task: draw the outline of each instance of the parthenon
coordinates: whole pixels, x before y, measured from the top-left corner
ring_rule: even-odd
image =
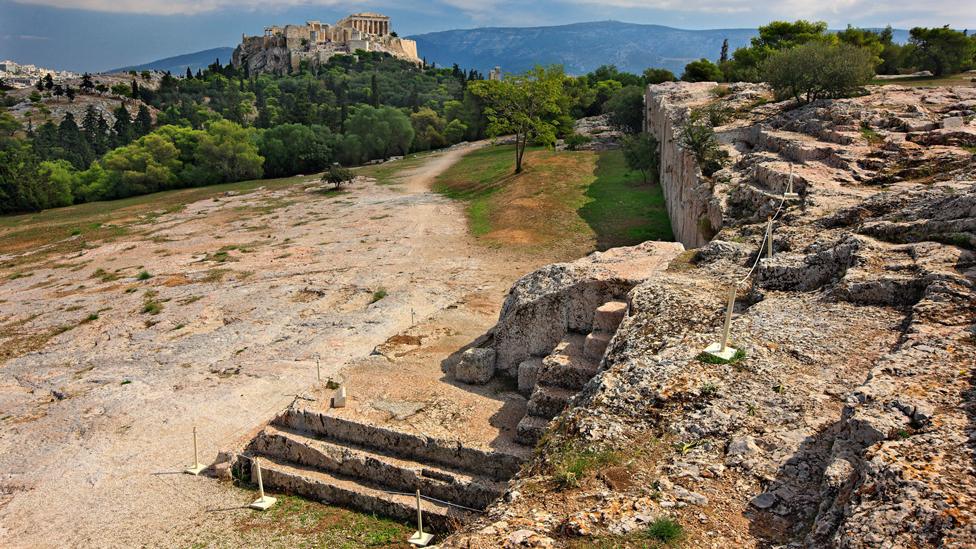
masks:
[[[336,23],[336,27],[350,28],[354,28],[367,35],[380,36],[385,36],[390,34],[390,21],[389,17],[381,14],[365,12],[350,15]]]

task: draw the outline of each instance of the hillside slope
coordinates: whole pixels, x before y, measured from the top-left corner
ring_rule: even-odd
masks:
[[[142,64],[118,68],[106,72],[120,72],[150,70],[168,71],[174,74],[185,73],[187,66],[193,71],[204,68],[218,59],[223,63],[228,63],[235,48],[219,47],[206,50],[162,59]]]
[[[420,55],[439,65],[456,64],[486,70],[497,65],[508,71],[522,71],[538,64],[562,63],[570,74],[583,74],[605,64],[614,64],[622,70],[640,72],[651,66],[667,68],[677,73],[691,60],[703,57],[717,60],[724,39],[729,38],[730,51],[747,44],[756,31],[752,29],[683,30],[662,26],[606,21],[546,27],[516,28],[485,28],[437,32],[409,37],[417,41]]]

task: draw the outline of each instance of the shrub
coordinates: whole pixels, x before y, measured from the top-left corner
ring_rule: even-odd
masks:
[[[687,64],[680,80],[688,82],[697,82],[722,81],[724,76],[720,68],[708,59],[703,58]]]
[[[136,277],[138,281],[139,280],[143,281],[152,278],[152,276],[148,271],[144,270],[141,270]]]
[[[344,168],[337,163],[333,163],[328,171],[324,173],[321,179],[324,182],[332,183],[336,189],[343,184],[353,179],[354,175],[349,169]]]
[[[572,133],[564,139],[567,149],[575,151],[579,149],[580,147],[589,143],[592,141],[592,138],[586,135],[576,133]]]
[[[710,177],[716,172],[724,167],[728,160],[728,153],[720,147],[713,128],[707,116],[701,111],[693,111],[679,130],[679,144],[690,151],[695,157],[704,176]]]
[[[608,115],[609,123],[621,131],[628,133],[638,133],[642,131],[644,118],[644,92],[641,86],[628,86],[616,92],[604,105],[604,110]]]
[[[870,50],[844,43],[836,44],[829,44],[821,42],[811,42],[775,53],[762,65],[762,77],[772,87],[778,99],[785,99],[791,97],[802,103],[814,101],[825,98],[848,97],[870,81],[874,74],[874,57]]]
[[[656,183],[658,178],[660,162],[659,144],[656,138],[647,132],[636,136],[624,136],[623,143],[623,154],[629,169],[641,171],[643,182],[647,183],[649,174]]]
[[[382,287],[377,290],[373,292],[370,302],[370,304],[376,303],[386,297],[388,294],[387,290]]]

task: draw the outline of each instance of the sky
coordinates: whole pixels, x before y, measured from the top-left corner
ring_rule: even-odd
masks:
[[[300,23],[310,19],[331,22],[356,11],[375,11],[391,16],[394,29],[402,36],[450,29],[499,26],[542,26],[611,19],[634,23],[657,24],[690,29],[717,28],[754,28],[771,20],[804,18],[827,21],[831,28],[842,28],[849,24],[866,27],[882,27],[889,24],[897,28],[951,24],[955,28],[976,28],[976,0],[459,0],[15,0],[0,0],[0,58],[57,69],[99,71],[222,46],[236,46],[242,34],[255,35],[271,24]]]

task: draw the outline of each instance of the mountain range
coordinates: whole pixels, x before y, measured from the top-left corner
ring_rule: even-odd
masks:
[[[499,27],[452,30],[408,36],[416,41],[420,54],[427,62],[442,66],[456,64],[465,69],[473,68],[486,72],[497,65],[507,72],[520,72],[538,65],[561,64],[569,74],[578,75],[587,73],[602,65],[612,64],[621,70],[638,73],[649,67],[667,68],[679,76],[687,63],[702,57],[717,61],[724,40],[728,39],[730,55],[736,48],[748,45],[751,38],[757,34],[756,29],[721,29],[689,30],[656,25],[636,24],[613,21],[602,21],[543,27]],[[184,73],[187,67],[194,71],[212,64],[218,57],[223,63],[230,59],[233,48],[223,47],[159,60],[118,70],[167,70],[175,74]],[[908,31],[895,30],[894,37],[897,42],[907,41]]]

